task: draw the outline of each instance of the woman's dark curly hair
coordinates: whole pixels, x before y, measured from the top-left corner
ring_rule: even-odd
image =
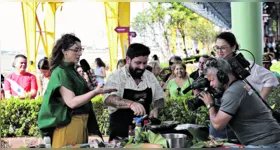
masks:
[[[105,67],[106,66],[104,62],[99,58],[96,58],[95,60],[97,64],[98,67]]]
[[[66,51],[77,42],[81,42],[80,39],[73,34],[63,34],[61,38],[57,40],[52,52],[50,59],[50,71],[52,71],[60,64],[64,57],[62,50]]]

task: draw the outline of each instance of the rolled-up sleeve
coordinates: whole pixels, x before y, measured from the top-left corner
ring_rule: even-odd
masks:
[[[112,95],[116,95],[121,97],[121,88],[118,74],[115,72],[114,72],[110,74],[107,79],[104,88],[116,88],[117,90],[116,92],[112,92],[110,93],[104,94],[104,100],[106,100],[108,96]]]

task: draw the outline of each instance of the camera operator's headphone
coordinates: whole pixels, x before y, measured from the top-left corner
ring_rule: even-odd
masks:
[[[228,73],[226,73],[222,70],[218,70],[217,74],[217,78],[219,81],[220,82],[223,84],[227,84],[229,82],[229,78],[227,74]],[[215,68],[219,67],[217,65],[217,60],[214,58],[210,58],[206,64],[207,67],[211,67]]]
[[[217,78],[219,81],[220,82],[223,84],[227,84],[229,82],[229,78],[227,74],[223,71],[222,70],[218,70],[217,74]]]

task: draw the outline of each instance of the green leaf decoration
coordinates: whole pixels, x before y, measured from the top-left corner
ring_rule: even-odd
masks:
[[[163,146],[164,148],[168,148],[167,145],[167,140],[160,135],[161,134],[156,134],[152,132],[148,132],[148,139],[149,143],[154,144],[159,144]]]
[[[275,104],[271,106],[272,109],[276,108],[275,107]]]

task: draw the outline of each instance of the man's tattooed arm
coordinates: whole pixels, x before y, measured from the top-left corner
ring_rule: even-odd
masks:
[[[125,99],[123,99],[120,97],[116,95],[112,95],[108,96],[105,100],[105,104],[108,106],[111,106],[118,109],[125,109],[129,108],[129,105],[132,101],[133,103],[133,101]]]

